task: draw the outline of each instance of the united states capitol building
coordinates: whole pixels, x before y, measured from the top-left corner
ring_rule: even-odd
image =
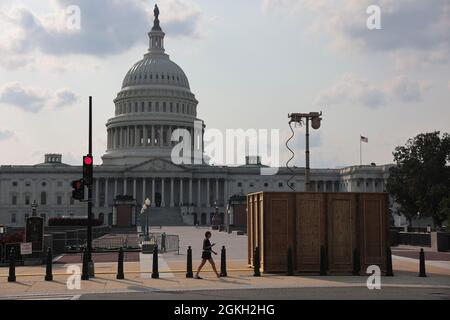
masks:
[[[105,224],[118,225],[135,220],[145,199],[152,200],[151,215],[170,225],[210,225],[213,214],[218,210],[222,218],[227,210],[227,203],[231,197],[259,191],[290,191],[287,180],[293,175],[287,168],[279,168],[277,175],[265,176],[260,174],[262,165],[258,158],[248,158],[247,164],[240,166],[214,166],[202,161],[198,164],[175,164],[171,159],[172,150],[175,144],[171,138],[173,130],[186,129],[195,136],[194,127],[199,121],[198,102],[190,88],[189,81],[183,70],[165,54],[164,41],[165,35],[160,26],[158,12],[152,29],[149,33],[149,49],[142,59],[133,66],[125,76],[122,87],[114,101],[115,109],[114,117],[107,121],[107,149],[102,159],[102,164],[94,168],[93,201],[93,211],[96,217],[102,217]],[[0,224],[19,227],[24,225],[27,217],[31,215],[31,205],[36,201],[38,214],[46,218],[69,216],[86,216],[86,204],[72,200],[71,181],[81,179],[82,167],[66,165],[60,154],[46,154],[43,163],[28,166],[10,165],[0,166]],[[336,169],[312,169],[311,174],[311,189],[317,192],[384,192],[390,165],[382,166],[358,166]],[[304,168],[295,168],[297,175],[292,182],[297,191],[304,191]]]

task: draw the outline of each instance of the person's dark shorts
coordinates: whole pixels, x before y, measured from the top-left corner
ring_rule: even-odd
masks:
[[[212,258],[211,253],[212,252],[205,252],[205,250],[202,254],[202,259],[204,260],[208,260]]]

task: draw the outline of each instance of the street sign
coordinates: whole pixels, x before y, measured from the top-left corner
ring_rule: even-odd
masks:
[[[32,253],[32,243],[30,242],[26,242],[28,243],[21,243],[20,246],[20,251],[21,255],[31,255]]]

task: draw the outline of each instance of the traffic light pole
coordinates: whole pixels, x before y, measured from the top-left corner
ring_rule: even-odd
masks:
[[[88,213],[87,236],[87,250],[89,266],[89,273],[92,278],[94,275],[94,265],[92,259],[92,182],[88,186]],[[92,98],[90,95],[89,100],[89,136],[88,140],[89,155],[92,156]]]

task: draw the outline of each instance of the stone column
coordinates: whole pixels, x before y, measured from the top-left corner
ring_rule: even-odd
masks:
[[[118,189],[118,179],[116,178],[114,178],[114,191],[113,198],[115,199],[117,197]]]
[[[183,185],[183,178],[180,178],[180,206],[185,204],[183,202],[184,198]]]
[[[332,185],[332,191],[334,194],[335,190],[335,181],[331,181]]]
[[[174,207],[175,206],[174,201],[174,178],[171,178],[170,181],[171,185],[170,183],[170,207]]]
[[[197,207],[201,207],[202,203],[201,205],[201,180],[199,177],[198,181],[198,185],[197,200]]]
[[[151,141],[150,145],[153,146],[155,145],[155,127],[153,124],[151,127]]]
[[[155,178],[152,178],[152,189],[151,202],[152,202],[151,206],[154,207],[156,206],[155,191]]]
[[[99,198],[100,194],[99,179],[95,179],[95,208],[99,208]]]
[[[140,131],[138,126],[136,126],[134,127],[135,133],[135,141],[134,146],[140,146]]]
[[[127,178],[124,178],[123,185],[123,192],[124,194],[122,195],[126,196],[127,194]]]
[[[189,206],[191,206],[193,202],[193,191],[192,193],[193,185],[193,181],[191,177],[189,180]]]
[[[125,135],[125,127],[121,127],[120,130],[121,134],[120,132],[120,139],[121,139],[120,143],[120,147],[123,148],[125,147],[125,140],[126,142]]]
[[[108,197],[109,199],[108,191],[108,187],[109,179],[107,178],[105,178],[105,193],[104,208],[108,208],[109,207],[109,203],[107,202],[109,202]]]
[[[144,125],[143,128],[143,147],[149,146],[148,145],[148,131],[147,126]]]
[[[142,200],[143,198],[142,202],[144,203],[147,198],[146,191],[146,180],[147,179],[143,178],[142,185]]]
[[[210,180],[208,177],[206,180],[207,184],[206,197],[207,201],[206,199],[206,204],[207,208],[210,208],[211,205],[210,200]]]
[[[133,180],[133,197],[136,201],[137,197],[136,197],[137,195],[137,182],[135,177]]]
[[[164,138],[163,140],[164,132],[164,127],[162,124],[160,127],[159,141],[160,139],[159,144],[160,145],[158,146],[163,147],[163,142]]]
[[[172,126],[168,126],[166,134],[167,134],[167,146],[171,146],[172,144],[171,140],[172,130]]]
[[[224,203],[223,201],[224,206],[226,206],[229,199],[228,198],[228,184],[227,179],[224,179]]]
[[[165,187],[165,180],[163,177],[161,180],[161,196],[162,200],[161,203],[161,207],[165,207],[165,191],[164,193]]]
[[[216,182],[215,198],[215,202],[216,200],[218,204],[219,202],[219,180],[217,177]]]

